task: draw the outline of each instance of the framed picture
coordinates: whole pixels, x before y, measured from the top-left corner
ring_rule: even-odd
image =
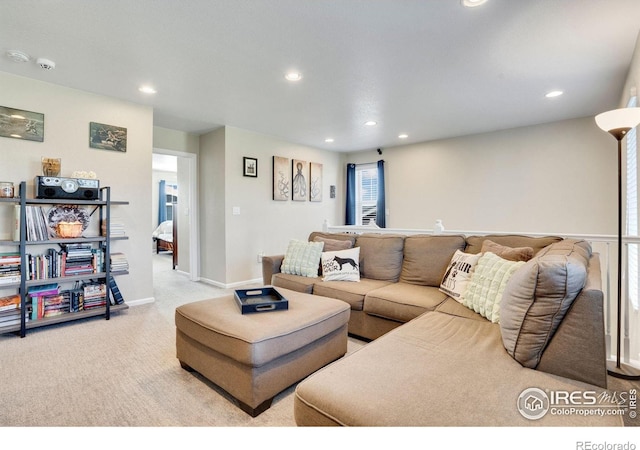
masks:
[[[126,152],[127,144],[127,129],[122,127],[115,126],[92,122],[90,122],[90,135],[89,144],[91,148],[116,151],[122,152]]]
[[[308,162],[302,160],[292,159],[292,201],[306,201],[308,196],[307,192],[308,190],[308,183],[307,179],[308,175]]]
[[[44,140],[44,114],[0,106],[0,136],[4,137],[41,142]]]
[[[285,201],[289,200],[291,185],[290,181],[291,179],[290,162],[289,158],[273,156],[273,200],[278,201]]]
[[[250,177],[258,177],[258,160],[255,158],[243,157],[243,176]]]
[[[322,164],[310,162],[309,183],[309,200],[312,202],[322,202]]]

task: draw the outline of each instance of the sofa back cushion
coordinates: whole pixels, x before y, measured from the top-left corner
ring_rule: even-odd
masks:
[[[399,235],[385,234],[365,233],[357,237],[355,246],[360,248],[360,272],[362,277],[377,280],[393,282],[397,282],[400,276],[403,258],[404,236]]]
[[[439,287],[446,271],[456,250],[463,250],[465,246],[465,240],[463,236],[454,235],[450,236],[446,235],[414,235],[405,237],[404,246],[404,260],[402,264],[402,270],[400,278],[401,282],[420,285]]]
[[[567,239],[549,246],[539,252],[535,257],[514,273],[505,289],[501,305],[500,322],[503,344],[510,355],[525,367],[536,368],[545,349],[571,305],[586,283],[588,261],[591,256],[591,247],[586,241]]]
[[[486,235],[484,236],[468,236],[466,239],[466,248],[463,250],[467,253],[480,253],[482,250],[482,246],[485,240],[489,240],[495,243],[503,246],[515,248],[518,247],[532,247],[534,255],[544,248],[551,244],[561,241],[561,237],[548,236],[546,237],[530,237],[522,235]]]

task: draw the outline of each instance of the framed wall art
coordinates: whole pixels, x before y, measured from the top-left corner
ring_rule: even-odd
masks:
[[[126,152],[127,144],[127,129],[122,127],[115,126],[92,122],[90,122],[90,135],[89,144],[91,148],[116,151],[122,152]]]
[[[243,157],[243,176],[250,177],[258,177],[258,160],[255,158]]]
[[[307,179],[308,175],[308,162],[302,160],[294,159],[292,161],[292,201],[306,201],[308,196],[307,192],[308,190],[308,183]]]
[[[290,179],[291,171],[289,158],[273,156],[273,200],[280,201],[285,201],[289,200],[291,186]]]
[[[312,202],[322,202],[322,164],[310,162],[309,183],[309,200]]]
[[[4,137],[41,142],[44,142],[44,114],[40,113],[0,106],[0,136]]]

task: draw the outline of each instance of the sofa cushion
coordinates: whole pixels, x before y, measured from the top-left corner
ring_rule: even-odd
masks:
[[[324,244],[323,251],[337,251],[342,250],[349,249],[353,247],[353,240],[338,239],[334,239],[326,238],[321,236],[317,236],[313,238],[313,242],[323,242]]]
[[[500,325],[503,343],[508,353],[525,367],[533,368],[537,367],[544,349],[562,321],[567,311],[583,287],[586,281],[588,261],[591,255],[591,246],[585,241],[568,239],[545,248],[512,277],[505,290],[501,310],[501,320]]]
[[[547,246],[553,243],[561,241],[562,237],[547,236],[549,237],[530,237],[522,235],[486,235],[484,236],[468,236],[466,239],[466,248],[463,250],[467,253],[480,253],[481,251],[483,242],[488,239],[498,244],[510,247],[533,247],[534,255]]]
[[[281,272],[286,274],[299,275],[310,277],[317,277],[320,259],[324,244],[323,242],[309,242],[293,239],[289,243],[281,268]]]
[[[517,269],[526,264],[520,260],[519,262],[506,260],[490,252],[482,255],[479,259],[466,291],[461,295],[461,303],[494,323],[500,322],[500,304],[502,299],[502,295],[507,283]]]
[[[355,244],[356,235],[349,233],[332,233],[315,231],[311,232],[307,240],[311,242],[315,241],[317,242],[322,241],[327,242],[328,240],[335,241],[343,241],[350,242],[352,248]],[[329,251],[329,250],[325,244],[325,249]]]
[[[393,282],[397,282],[400,276],[403,258],[404,236],[368,233],[357,236],[355,245],[360,248],[360,267],[361,277],[376,280]]]
[[[366,313],[393,320],[403,322],[407,322],[415,318],[428,311],[432,311],[447,298],[446,294],[440,292],[439,288],[430,286],[423,286],[400,282],[370,291],[365,297],[364,310]]]
[[[513,261],[529,261],[533,256],[533,247],[517,247],[515,248],[502,245],[487,239],[482,243],[481,253],[490,252],[495,254],[505,259]]]
[[[459,301],[461,296],[465,291],[470,281],[473,272],[481,255],[479,254],[469,254],[456,250],[442,279],[440,286],[440,291]]]
[[[271,284],[276,287],[280,287],[291,290],[304,293],[311,294],[313,291],[314,282],[315,283],[321,280],[318,278],[313,278],[304,276],[280,273],[273,273],[271,280]]]
[[[371,291],[390,284],[390,282],[378,280],[367,279],[361,277],[360,282],[355,283],[340,281],[317,281],[313,286],[313,294],[333,298],[344,301],[350,304],[352,309],[362,311],[366,293]]]
[[[435,311],[446,314],[451,315],[482,321],[486,322],[486,319],[470,309],[464,306],[459,302],[450,297],[448,297],[434,309]]]
[[[465,246],[465,241],[463,236],[421,235],[414,235],[405,237],[404,246],[404,258],[400,280],[405,283],[429,286],[439,287],[452,257],[457,250],[463,250]]]
[[[360,281],[359,260],[360,247],[343,250],[323,252],[321,258],[323,281]]]

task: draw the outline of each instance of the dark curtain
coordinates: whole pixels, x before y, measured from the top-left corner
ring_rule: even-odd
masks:
[[[356,165],[351,163],[347,165],[346,190],[346,206],[345,225],[356,225],[356,210],[355,206],[356,202]]]
[[[166,217],[166,194],[165,190],[166,180],[160,180],[159,185],[159,189],[158,220],[158,225],[167,220]]]
[[[378,191],[376,213],[376,224],[381,228],[386,228],[386,214],[385,193],[384,170],[384,160],[379,160],[377,163]]]

